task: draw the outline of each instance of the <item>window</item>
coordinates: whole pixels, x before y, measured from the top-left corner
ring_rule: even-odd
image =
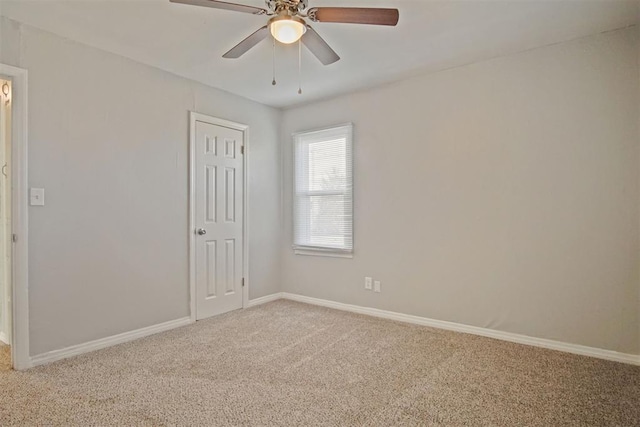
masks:
[[[353,250],[353,206],[352,183],[352,124],[320,130],[294,134],[294,248],[298,254],[312,254],[349,257]]]

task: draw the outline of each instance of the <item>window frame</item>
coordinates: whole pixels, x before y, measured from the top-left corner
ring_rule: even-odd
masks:
[[[344,258],[353,258],[354,248],[354,178],[353,155],[354,148],[353,137],[353,124],[349,122],[329,126],[296,132],[292,133],[293,162],[292,175],[292,193],[293,228],[292,238],[293,242],[292,247],[295,255],[303,255],[320,256]],[[351,204],[351,213],[350,217],[351,227],[351,249],[345,249],[320,246],[302,245],[296,244],[296,232],[298,220],[297,203],[297,183],[296,178],[299,152],[297,148],[298,142],[301,137],[311,137],[315,134],[329,134],[326,136],[330,139],[332,131],[341,135],[346,132],[346,157],[347,171],[350,171],[349,182],[350,180],[350,189],[346,191],[329,190],[323,191],[309,191],[307,196],[318,195],[328,196],[335,195],[345,196],[349,193]],[[308,161],[303,163],[304,167],[308,168]]]

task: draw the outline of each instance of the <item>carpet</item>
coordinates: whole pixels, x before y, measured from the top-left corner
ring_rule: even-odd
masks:
[[[369,426],[416,425],[479,426],[640,425],[640,367],[578,356],[475,336],[385,320],[283,300],[230,313],[150,337],[21,372],[0,372],[0,425],[119,425],[153,426],[176,425],[203,426]]]
[[[8,371],[12,369],[11,361],[10,346],[0,342],[0,372]]]

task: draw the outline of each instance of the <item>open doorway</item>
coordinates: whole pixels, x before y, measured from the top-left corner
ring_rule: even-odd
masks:
[[[11,181],[10,177],[11,165],[11,142],[12,104],[11,100],[12,84],[10,80],[0,78],[0,371],[10,370],[12,366],[11,354],[12,334],[12,254],[11,205]]]

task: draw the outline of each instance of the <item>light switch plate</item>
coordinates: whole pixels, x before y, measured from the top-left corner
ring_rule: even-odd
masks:
[[[371,290],[372,288],[372,278],[370,277],[365,277],[365,286],[364,286],[366,290]]]
[[[381,292],[381,282],[377,280],[375,281],[374,282],[374,292],[378,292],[377,293]]]
[[[30,191],[30,205],[33,206],[44,206],[45,202],[44,197],[45,195],[44,188],[31,188]]]

